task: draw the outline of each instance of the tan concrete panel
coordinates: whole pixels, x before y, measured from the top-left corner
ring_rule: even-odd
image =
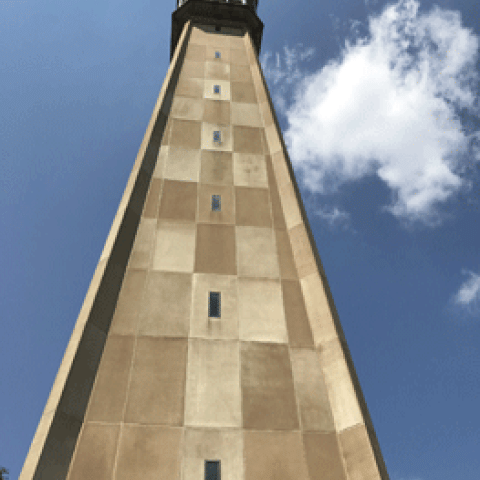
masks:
[[[231,81],[231,98],[233,102],[246,103],[250,103],[257,104],[257,99],[254,87],[252,83],[241,82]]]
[[[237,50],[235,49],[245,50],[245,44],[244,33],[236,32],[231,32],[235,34],[230,36],[230,48]]]
[[[236,226],[236,235],[238,266],[238,274],[244,276],[278,278],[280,273],[273,229],[268,228],[245,226]]]
[[[271,124],[265,128],[265,132],[268,146],[270,154],[274,154],[282,150],[282,148],[280,140],[275,124]]]
[[[238,339],[238,303],[237,280],[236,276],[207,274],[193,274],[193,302],[190,329],[190,337],[198,337],[216,339]],[[209,318],[208,313],[209,292],[221,292],[221,318]]]
[[[230,75],[231,81],[238,82],[248,83],[252,83],[253,81],[250,66],[246,65],[230,64]]]
[[[112,480],[113,472],[117,444],[119,435],[120,425],[87,423],[83,427],[68,476],[68,480],[83,480],[87,478],[94,478],[100,480]]]
[[[158,337],[139,337],[137,341],[124,421],[128,423],[158,424],[171,425],[183,425],[185,379],[187,355],[187,339]]]
[[[274,122],[272,111],[268,102],[259,102],[259,106],[262,117],[264,124],[266,127],[272,125]]]
[[[153,174],[153,178],[163,178],[164,172],[164,168],[168,154],[169,147],[166,144],[159,149],[158,157],[157,155],[157,160]]]
[[[146,200],[144,209],[142,213],[142,217],[155,219],[157,217],[158,209],[160,202],[160,195],[161,197],[163,179],[156,178],[152,178]]]
[[[349,372],[340,343],[337,338],[317,347],[323,373],[328,392],[334,418],[336,430],[339,432],[355,425],[363,423],[363,418]]]
[[[300,285],[298,280],[282,280],[282,291],[289,342],[291,347],[308,347],[310,348],[314,346],[312,334],[308,319],[302,292]]]
[[[192,275],[184,273],[164,272],[159,272],[151,271],[148,276],[146,284],[145,295],[141,306],[138,333],[139,335],[160,336],[188,336],[190,316],[192,285]]]
[[[231,102],[232,116],[232,124],[237,125],[242,125],[256,127],[263,127],[263,123],[260,115],[260,111],[257,104],[253,103],[247,103]]]
[[[185,425],[213,427],[217,426],[228,427],[241,427],[240,355],[238,341],[189,339],[185,405]]]
[[[204,45],[199,45],[190,42],[187,48],[187,50],[185,56],[185,60],[189,60],[198,62],[202,62],[205,60],[206,48]]]
[[[224,151],[232,151],[232,131],[230,125],[213,124],[202,122],[201,141],[201,148],[205,150]],[[214,142],[214,131],[220,131],[221,138],[219,142]]]
[[[234,152],[243,153],[263,154],[264,150],[261,133],[262,129],[253,127],[239,126],[233,126],[233,148]]]
[[[311,433],[303,433],[303,439],[307,464],[310,477],[310,480],[348,480],[345,471],[340,450],[339,442],[335,433]]]
[[[310,324],[312,331],[315,345],[322,344],[337,337],[336,329],[333,322],[333,318],[330,310],[321,279],[318,273],[304,277],[300,282],[301,286]]]
[[[285,219],[284,218],[283,209],[278,190],[277,183],[273,169],[272,165],[272,161],[270,155],[265,156],[266,160],[266,167],[267,171],[268,183],[270,191],[270,196],[272,207],[273,222],[276,229],[286,229]]]
[[[230,124],[230,102],[226,101],[214,100],[204,100],[205,106],[203,120],[205,122],[216,124],[222,124],[226,125]]]
[[[231,101],[231,86],[229,81],[225,80],[219,80],[205,79],[204,84],[204,88],[203,97],[206,99],[227,101]],[[214,90],[214,86],[216,85],[220,86],[220,92],[215,94]]]
[[[265,432],[245,431],[244,436],[245,476],[245,480],[290,480],[294,479],[299,480],[310,480],[305,460],[304,449],[300,432]]]
[[[196,98],[182,97],[177,95],[173,100],[171,111],[171,118],[176,118],[188,120],[195,120],[199,121],[203,119],[204,104],[204,100],[200,98]]]
[[[236,48],[230,50],[230,62],[231,64],[244,65],[249,65],[249,62],[245,49],[240,49]]]
[[[199,149],[201,144],[201,122],[186,120],[172,119],[172,131],[169,145],[181,147],[188,149]]]
[[[191,32],[189,40],[189,44],[197,44],[204,45],[205,43],[205,39],[206,33],[204,29],[199,26],[192,26]]]
[[[316,261],[312,249],[311,244],[304,225],[303,222],[298,225],[288,230],[294,258],[299,278],[302,278],[313,273],[318,272]]]
[[[241,430],[225,429],[209,429],[185,428],[184,450],[182,472],[182,480],[201,480],[205,478],[204,468],[205,460],[220,460],[221,480],[244,480],[243,465],[243,440]]]
[[[300,411],[302,431],[311,431],[334,432],[335,427],[327,390],[321,369],[319,359],[316,351],[312,349],[302,348],[292,348],[290,351],[295,388]]]
[[[232,152],[205,151],[201,151],[201,165],[200,182],[207,184],[212,184],[233,185],[233,169]]]
[[[230,48],[226,45],[220,45],[216,46],[206,45],[206,54],[205,59],[208,61],[214,61],[224,63],[230,63]],[[215,52],[220,52],[220,58],[215,58]]]
[[[121,422],[123,418],[123,412],[125,404],[128,381],[134,346],[134,336],[129,336],[109,335],[102,356],[86,415],[86,421]]]
[[[298,279],[298,277],[295,265],[292,251],[288,234],[286,230],[274,229],[280,269],[280,275],[282,279],[287,279],[294,280]]]
[[[201,61],[195,61],[186,59],[183,63],[180,76],[183,78],[204,78],[205,74],[205,62]]]
[[[381,479],[365,426],[363,425],[357,425],[338,434],[338,435],[348,474],[348,480],[381,480]]]
[[[223,31],[226,27],[221,27],[222,32],[217,32],[214,25],[202,25],[202,26],[197,27],[204,31],[204,35],[202,39],[202,44],[215,46],[218,45],[224,45],[230,47],[230,40],[229,36],[225,36]]]
[[[155,249],[153,257],[153,269],[157,270],[187,272],[193,272],[194,261],[195,257],[195,224],[191,223],[178,223],[163,221],[158,223],[158,227],[155,244]]]
[[[236,224],[240,226],[272,227],[271,209],[270,206],[268,189],[264,188],[244,187],[238,185],[235,189],[235,206]]]
[[[197,183],[191,182],[172,180],[164,180],[162,196],[159,213],[159,219],[178,220],[193,222],[196,220],[197,200]]]
[[[129,268],[138,268],[145,269],[149,267],[150,265],[152,254],[154,238],[156,230],[156,224],[157,222],[155,218],[142,218],[140,221],[131,254],[129,260]]]
[[[265,155],[261,155],[238,153],[233,153],[234,177],[234,183],[238,186],[257,187],[266,188],[268,187]]]
[[[199,178],[200,164],[200,150],[185,149],[176,147],[169,147],[169,151],[165,168],[165,178],[167,179],[184,181],[189,182],[198,182]]]
[[[230,275],[237,275],[236,262],[235,239],[235,227],[231,225],[197,224],[197,231],[195,269],[195,273],[212,273]]]
[[[205,80],[200,78],[181,77],[178,82],[176,88],[175,92],[175,96],[177,96],[201,99],[203,97],[204,87]]]
[[[146,425],[132,425],[124,424],[122,428],[119,444],[119,448],[115,480],[178,480],[180,476],[180,463],[182,432],[183,428]]]
[[[230,65],[227,63],[217,62],[215,60],[211,61],[205,61],[205,78],[208,79],[219,80],[223,80],[230,81]]]
[[[234,197],[234,190],[233,186],[219,185],[201,184],[199,185],[198,214],[198,222],[212,223],[235,224]],[[220,195],[220,211],[212,211],[212,195]]]

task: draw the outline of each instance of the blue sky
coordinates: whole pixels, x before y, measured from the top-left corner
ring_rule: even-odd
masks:
[[[480,476],[480,271],[479,64],[480,12],[474,0],[390,3],[360,0],[304,3],[260,0],[259,14],[265,24],[261,58],[319,250],[388,469],[392,480],[478,480]],[[0,237],[0,340],[0,465],[9,468],[11,480],[19,474],[104,243],[168,67],[171,14],[175,1],[0,1],[0,39],[2,50],[0,85],[1,218]]]

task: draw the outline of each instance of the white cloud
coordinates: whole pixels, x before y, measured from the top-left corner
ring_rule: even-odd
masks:
[[[344,183],[359,180],[367,175],[376,174],[392,191],[392,204],[384,208],[400,219],[409,222],[418,220],[428,225],[435,225],[441,221],[438,207],[457,193],[468,187],[469,183],[463,174],[466,162],[479,161],[480,156],[474,140],[476,133],[465,133],[458,113],[461,108],[478,115],[478,101],[475,90],[479,80],[475,65],[480,41],[471,31],[462,25],[459,13],[436,7],[425,13],[419,13],[419,3],[414,0],[401,0],[396,4],[387,6],[380,15],[369,18],[369,36],[346,43],[340,59],[331,61],[318,72],[311,74],[303,73],[301,49],[285,47],[284,60],[278,53],[272,66],[272,55],[262,57],[267,79],[273,82],[274,100],[288,122],[284,135],[292,161],[306,188],[313,193],[333,193]],[[289,103],[285,94],[290,89],[294,93]]]
[[[350,214],[336,206],[331,207],[327,206],[324,206],[315,210],[315,215],[319,217],[332,228],[348,228],[350,221]]]
[[[468,275],[469,278],[462,284],[457,292],[454,297],[454,304],[471,309],[477,305],[480,301],[480,275],[470,271],[464,270],[461,272],[465,275]]]

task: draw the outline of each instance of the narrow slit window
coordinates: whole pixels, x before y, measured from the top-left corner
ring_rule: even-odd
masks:
[[[221,30],[221,26],[217,25],[215,27],[215,31],[218,32],[222,31]]]
[[[209,317],[218,318],[220,318],[221,308],[220,292],[209,292]]]
[[[216,51],[215,54],[215,58],[221,58],[221,53],[218,51]]]
[[[214,85],[213,89],[215,94],[220,94],[220,85]]]
[[[221,202],[220,195],[212,195],[212,211],[220,211],[221,209]]]
[[[221,142],[221,135],[220,131],[214,131],[213,134],[213,138],[214,142],[219,143]]]
[[[220,461],[218,460],[205,460],[205,480],[221,480],[220,475]]]

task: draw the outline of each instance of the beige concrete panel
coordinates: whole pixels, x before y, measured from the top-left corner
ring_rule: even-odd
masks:
[[[231,64],[230,69],[230,77],[231,81],[235,82],[252,83],[253,81],[250,67],[249,65],[245,65]]]
[[[187,339],[158,337],[139,337],[137,341],[124,422],[133,423],[175,425],[183,425],[185,379],[187,359]]]
[[[298,280],[282,280],[282,291],[289,341],[290,347],[306,347],[311,348],[314,346],[312,334],[308,319],[302,292],[300,285]]]
[[[231,102],[232,116],[232,124],[237,125],[242,125],[254,127],[263,127],[263,123],[260,115],[260,111],[257,104],[253,103],[245,103]]]
[[[274,120],[272,112],[270,106],[268,102],[260,102],[259,105],[260,110],[263,121],[265,126],[267,127],[273,124],[274,124]]]
[[[205,274],[193,274],[193,302],[190,329],[190,337],[197,337],[215,339],[238,339],[238,303],[237,280],[236,276]],[[209,318],[208,314],[209,292],[221,292],[220,318]]]
[[[213,124],[202,122],[201,143],[201,148],[205,150],[224,151],[232,151],[232,131],[230,125]],[[214,142],[214,131],[220,131],[220,135],[221,137],[219,142]]]
[[[139,311],[143,296],[143,290],[147,276],[147,270],[134,270],[128,269],[123,280],[122,286],[115,311],[110,328],[109,334],[122,335],[134,335],[137,330],[138,311]]]
[[[228,101],[230,101],[231,97],[231,89],[230,82],[225,80],[215,79],[216,80],[209,79],[205,79],[204,84],[204,88],[203,97],[206,99]],[[214,86],[216,85],[220,86],[220,93],[214,93]]]
[[[238,266],[238,274],[244,276],[262,277],[275,278],[279,278],[279,266],[274,233],[272,229],[268,228],[245,226],[236,226],[236,235]]]
[[[295,265],[292,251],[288,234],[286,230],[275,229],[275,236],[280,269],[280,275],[282,279],[296,280],[298,277]]]
[[[337,335],[329,305],[326,297],[321,278],[317,272],[301,279],[300,282],[307,312],[315,344],[319,345],[329,341],[337,337]]]
[[[285,222],[287,229],[292,229],[299,225],[303,226],[303,222],[299,206],[298,200],[291,183],[286,185],[280,186],[279,193],[281,200],[284,216]]]
[[[245,431],[244,436],[245,476],[245,480],[290,480],[294,479],[299,480],[310,480],[305,459],[304,449],[300,432],[265,432]]]
[[[199,178],[200,164],[200,151],[198,150],[186,149],[174,147],[170,147],[165,169],[165,178],[167,179],[191,182],[198,182]]]
[[[205,43],[206,32],[205,32],[204,28],[198,27],[200,26],[192,26],[189,42],[191,44],[197,44],[204,45]]]
[[[152,178],[147,196],[145,203],[145,206],[142,213],[142,217],[147,218],[155,219],[157,217],[159,204],[160,204],[160,195],[161,197],[163,179],[156,178]]]
[[[196,218],[197,202],[197,182],[191,182],[172,180],[164,180],[163,192],[158,216],[162,219],[179,220],[190,222],[194,222]]]
[[[258,430],[294,430],[299,429],[299,423],[294,391],[294,387],[288,349],[286,345],[260,343],[254,342],[241,342],[241,370],[242,392],[243,424],[244,428]]]
[[[183,429],[178,427],[155,426],[149,425],[134,425],[124,424],[122,428],[119,444],[119,448],[115,480],[178,480],[180,476],[180,466],[181,444]]]
[[[230,36],[230,47],[231,49],[240,50],[245,50],[245,45],[244,34],[239,32],[231,32],[236,34]]]
[[[241,430],[225,429],[211,429],[185,428],[184,450],[182,472],[183,470],[182,480],[200,480],[205,478],[204,468],[205,460],[220,460],[221,480],[244,480],[243,455],[243,440]]]
[[[246,154],[240,153],[233,153],[234,177],[234,182],[236,186],[257,187],[266,188],[268,187],[265,155]]]
[[[213,427],[217,426],[228,427],[241,427],[240,355],[238,341],[190,339],[188,349],[185,407],[185,425]]]
[[[381,480],[381,476],[378,469],[373,452],[365,426],[366,425],[357,425],[338,434],[339,439],[348,474],[348,480]]]
[[[262,139],[262,129],[253,127],[239,126],[233,126],[233,148],[234,152],[243,153],[264,154],[264,149]]]
[[[153,269],[157,270],[187,272],[193,272],[193,268],[195,256],[195,224],[191,223],[184,224],[176,222],[161,221],[158,225],[153,258]]]
[[[238,278],[239,325],[240,340],[251,341],[287,343],[287,331],[281,295],[280,283],[276,280],[268,279]]]
[[[351,427],[355,425],[363,423],[363,418],[342,349],[338,339],[334,339],[317,347],[323,373],[328,391],[336,428],[338,432]]]
[[[212,273],[228,275],[237,275],[236,262],[235,237],[235,227],[231,225],[197,224],[197,230],[195,268],[195,273]]]
[[[268,189],[264,188],[258,188],[237,186],[235,189],[235,206],[236,224],[240,226],[273,227],[271,213]]]
[[[346,475],[338,440],[336,433],[315,433],[312,432],[303,434],[303,439],[307,464],[310,477],[310,480],[348,480]]]
[[[155,218],[142,218],[140,221],[131,254],[129,260],[129,268],[138,268],[145,269],[149,268],[151,260],[153,247],[154,237],[156,230],[156,224],[157,222]]]
[[[81,433],[72,463],[67,478],[69,480],[84,480],[87,478],[102,480],[112,480],[117,445],[120,428],[120,424],[106,424],[86,423]]]
[[[199,121],[203,119],[204,104],[204,100],[200,98],[192,98],[186,97],[176,96],[173,100],[171,111],[171,118],[176,118],[188,120],[195,120]]]
[[[219,185],[199,184],[199,199],[198,222],[209,223],[235,224],[234,199],[234,190],[233,186]],[[220,195],[220,211],[212,211],[212,195]]]
[[[312,349],[302,348],[292,348],[290,351],[295,388],[301,416],[302,431],[311,431],[334,432],[335,427],[327,390],[321,369],[318,356],[316,351]]]
[[[134,342],[135,338],[131,336],[108,335],[105,347],[97,374],[86,415],[86,421],[121,422],[123,418],[123,413],[126,397],[129,373],[133,354]]]
[[[192,274],[168,272],[159,272],[151,271],[148,276],[146,286],[145,296],[141,305],[139,322],[138,335],[161,336],[177,336],[184,337],[188,336],[190,316],[192,285]]]
[[[240,49],[236,48],[230,50],[230,62],[231,64],[244,65],[249,65],[249,62],[245,49]]]
[[[201,61],[186,60],[183,63],[180,75],[182,79],[185,78],[205,78],[205,62]]]
[[[201,165],[200,182],[206,184],[233,185],[233,169],[232,152],[205,151],[201,151]]]
[[[204,35],[202,40],[202,44],[215,46],[219,45],[230,47],[230,40],[229,36],[224,35],[223,31],[225,27],[222,27],[222,31],[220,32],[215,31],[215,25],[202,25],[200,28],[204,31]]]
[[[233,102],[245,103],[249,103],[256,104],[257,100],[254,87],[252,83],[241,82],[231,81],[231,98]]]
[[[230,124],[230,102],[217,100],[204,100],[205,104],[203,119],[204,122],[216,124],[221,124],[226,125]]]
[[[204,62],[205,58],[206,51],[206,47],[203,45],[199,45],[190,42],[187,48],[187,50],[185,56],[185,60],[189,60],[199,62]]]
[[[181,147],[187,149],[199,149],[201,144],[201,122],[186,120],[172,119],[172,131],[170,139],[170,145]]]
[[[265,128],[265,132],[268,146],[270,154],[274,154],[282,150],[282,148],[278,133],[275,124],[271,124]]]
[[[181,77],[178,82],[176,88],[175,92],[175,96],[177,96],[201,99],[203,96],[205,79],[195,78]]]
[[[161,146],[158,153],[157,160],[153,174],[153,178],[163,178],[165,165],[168,154],[169,147],[165,145],[166,146]]]
[[[304,225],[303,222],[288,230],[289,235],[298,275],[300,279],[318,271],[316,261],[312,249],[311,244]],[[288,226],[288,219],[287,224]]]
[[[225,45],[214,46],[208,45],[206,47],[206,54],[205,59],[208,61],[215,61],[221,63],[230,63],[230,48]],[[220,52],[220,58],[215,58],[215,52]]]
[[[270,155],[266,155],[266,166],[267,172],[268,182],[270,193],[270,197],[272,206],[272,210],[273,222],[276,229],[286,229],[286,226],[284,217],[282,204],[280,198],[274,173],[273,171],[272,162]]]
[[[165,126],[164,134],[162,138],[161,147],[164,146],[168,145],[170,143],[171,131],[172,123],[171,119],[167,117],[166,128]]]
[[[223,80],[230,81],[230,65],[227,63],[218,62],[214,60],[210,61],[205,61],[205,78],[208,79],[219,80]]]

